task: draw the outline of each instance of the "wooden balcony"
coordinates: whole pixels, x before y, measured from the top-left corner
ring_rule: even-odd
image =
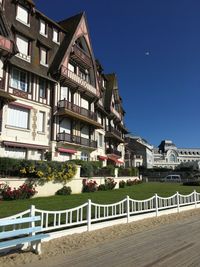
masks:
[[[109,148],[106,150],[106,154],[108,155],[112,155],[117,157],[121,157],[122,155],[122,153],[116,149]]]
[[[11,53],[12,53],[13,49],[13,45],[12,41],[11,41],[5,37],[0,35],[0,55],[1,53],[4,57],[5,56]]]
[[[96,128],[103,128],[103,127],[97,120],[97,114],[93,112],[82,107],[76,105],[64,99],[65,100],[60,100],[58,104],[58,115],[62,116],[66,115],[71,117],[88,123],[89,124],[93,125]]]
[[[122,119],[122,118],[118,111],[113,108],[111,108],[112,115],[113,114],[116,118],[117,120],[121,121]]]
[[[62,66],[61,69],[61,75],[65,80],[65,82],[69,84],[71,86],[75,88],[79,87],[79,90],[92,97],[99,97],[99,93],[95,87],[90,84],[85,80],[83,79],[75,73],[71,71],[67,68],[64,66]]]
[[[98,148],[97,147],[97,141],[91,140],[92,139],[83,138],[83,137],[70,134],[64,132],[62,133],[58,133],[57,136],[57,141],[60,142],[66,142],[68,143],[77,145],[86,147],[94,149]]]
[[[113,127],[109,125],[110,126],[106,126],[106,134],[105,136],[110,138],[114,138],[121,142],[124,142],[122,135],[122,133]]]
[[[71,58],[72,58],[80,64],[86,68],[91,67],[92,65],[92,61],[88,54],[78,46],[75,44],[72,49],[71,56],[70,54]]]

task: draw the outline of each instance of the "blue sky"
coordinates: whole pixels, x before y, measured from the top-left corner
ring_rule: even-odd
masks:
[[[200,18],[200,0],[103,0],[99,1],[91,0],[61,0],[53,1],[35,0],[37,8],[51,18],[58,21],[74,15],[82,11],[86,12],[94,53],[104,67],[106,73],[116,72],[126,114],[125,122],[129,131],[146,139],[150,143],[157,146],[164,139],[172,139],[178,147],[200,147],[200,123],[199,119],[200,113]]]

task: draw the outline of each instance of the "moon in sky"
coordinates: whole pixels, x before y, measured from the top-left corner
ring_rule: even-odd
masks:
[[[150,54],[149,50],[148,52],[147,50],[145,53],[146,56],[149,56]]]

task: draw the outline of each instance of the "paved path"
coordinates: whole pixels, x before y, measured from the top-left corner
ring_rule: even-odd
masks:
[[[114,267],[120,266],[133,267],[153,267],[157,266],[172,267],[185,267],[189,266],[191,267],[200,266],[200,216],[196,216],[195,218],[190,218],[181,222],[172,223],[168,225],[164,225],[136,234],[105,243],[89,249],[82,249],[65,256],[54,257],[53,259],[46,260],[42,260],[36,263],[27,265],[30,267],[64,267],[68,266],[73,267],[96,267],[100,266],[107,267],[105,266]]]

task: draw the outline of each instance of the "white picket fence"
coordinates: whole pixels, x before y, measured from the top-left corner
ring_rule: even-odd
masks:
[[[131,221],[138,220],[139,215],[141,219],[160,215],[164,210],[166,215],[174,212],[178,212],[185,207],[192,208],[197,208],[198,204],[200,204],[200,194],[195,191],[188,195],[180,195],[178,192],[172,196],[164,198],[159,196],[156,194],[151,198],[144,200],[136,200],[132,199],[128,196],[123,200],[113,204],[106,205],[93,203],[91,200],[84,204],[75,208],[57,211],[50,211],[38,209],[32,205],[30,209],[12,216],[0,219],[0,221],[7,219],[13,219],[39,215],[41,216],[41,221],[34,226],[42,226],[42,232],[50,232],[50,239],[61,236],[77,232],[88,231],[120,223],[127,223]]]

